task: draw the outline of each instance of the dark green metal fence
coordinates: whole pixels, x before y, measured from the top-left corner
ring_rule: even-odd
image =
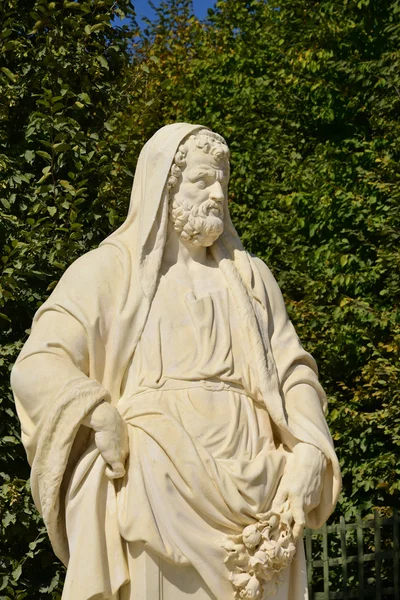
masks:
[[[359,516],[352,522],[346,522],[342,516],[339,523],[326,525],[319,530],[305,530],[305,543],[307,562],[307,571],[310,600],[345,600],[353,598],[384,600],[400,600],[399,560],[400,556],[399,545],[399,513],[394,509],[391,517],[381,517],[376,511],[372,517],[363,519]]]

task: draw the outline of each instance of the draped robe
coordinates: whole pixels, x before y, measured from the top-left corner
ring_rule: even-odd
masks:
[[[175,153],[182,139],[200,127],[183,123],[167,126],[158,131],[143,148],[137,165],[128,217],[123,226],[103,242],[99,248],[83,256],[70,266],[49,298],[36,313],[30,335],[13,369],[12,384],[22,428],[22,437],[32,469],[31,476],[32,492],[36,506],[43,516],[55,553],[66,565],[70,559],[70,550],[74,545],[67,535],[65,498],[73,473],[87,458],[91,440],[90,430],[82,425],[83,420],[99,403],[105,401],[118,405],[135,349],[141,337],[157,287],[166,236],[168,213],[168,196],[166,182]],[[289,452],[299,441],[314,445],[325,454],[328,464],[324,477],[320,504],[308,516],[308,526],[319,527],[333,510],[340,488],[340,472],[330,436],[323,415],[326,405],[325,395],[319,383],[315,361],[302,347],[288,318],[279,289],[269,269],[259,260],[244,251],[225,206],[224,232],[211,250],[235,302],[238,315],[246,334],[243,338],[246,356],[253,366],[257,385],[257,394],[271,421],[277,445],[282,441]],[[98,531],[99,547],[93,550],[102,566],[103,576],[98,583],[98,589],[82,592],[82,600],[98,594],[110,597],[126,580],[122,549],[119,531],[105,518],[104,531]],[[284,403],[289,390],[303,383],[316,391],[321,401],[321,414],[311,415],[298,406],[288,414]],[[112,504],[116,487],[110,482],[104,497],[105,505]]]

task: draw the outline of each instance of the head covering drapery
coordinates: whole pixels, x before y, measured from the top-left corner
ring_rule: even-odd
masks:
[[[128,215],[121,227],[104,240],[102,244],[124,245],[129,251],[140,272],[140,282],[145,295],[151,298],[154,293],[167,234],[168,202],[167,182],[170,169],[179,146],[185,138],[199,130],[206,130],[204,126],[185,123],[175,123],[163,127],[156,132],[143,147],[138,160],[130,200]],[[224,212],[224,232],[221,237],[232,254],[243,249],[240,239],[232,223],[226,201]],[[236,253],[242,277],[246,278],[248,283],[252,283],[252,269],[246,257]]]

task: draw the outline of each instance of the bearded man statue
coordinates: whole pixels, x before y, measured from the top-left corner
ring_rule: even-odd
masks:
[[[128,216],[124,224],[98,247],[72,264],[34,318],[32,331],[12,371],[12,385],[22,426],[22,437],[32,469],[31,479],[33,498],[45,521],[55,553],[68,566],[62,600],[118,599],[123,600],[232,600],[236,598],[302,600],[307,597],[302,531],[304,526],[320,528],[334,508],[340,488],[340,471],[324,416],[326,397],[318,381],[316,363],[303,348],[287,315],[280,290],[265,263],[245,252],[230,218],[228,208],[229,150],[223,138],[201,126],[181,123],[162,127],[145,145],[138,160]]]

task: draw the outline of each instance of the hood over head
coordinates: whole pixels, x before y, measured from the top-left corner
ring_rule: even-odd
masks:
[[[134,263],[132,266],[138,268],[139,278],[144,295],[151,301],[156,289],[168,229],[168,192],[167,183],[176,152],[183,141],[189,136],[199,130],[206,130],[205,126],[185,123],[176,123],[162,127],[149,139],[142,149],[137,163],[127,218],[120,228],[104,240],[103,244],[123,245],[127,249]],[[235,260],[236,265],[244,280],[250,285],[254,282],[251,269],[238,235],[232,223],[226,201],[224,208],[224,231],[220,238],[231,258]]]

